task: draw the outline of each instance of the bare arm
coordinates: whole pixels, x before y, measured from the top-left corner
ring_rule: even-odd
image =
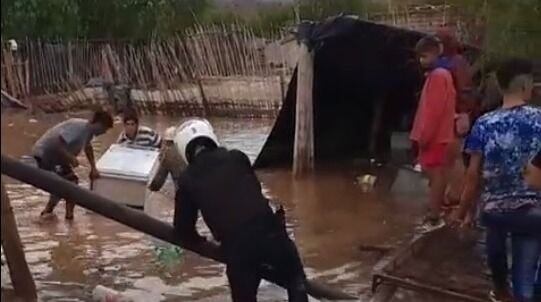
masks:
[[[525,171],[524,176],[525,180],[528,184],[530,186],[533,188],[541,190],[541,150],[528,165]]]
[[[157,171],[151,181],[149,185],[149,189],[152,191],[159,191],[162,187],[164,184],[168,174],[170,173],[168,166],[167,166],[169,163],[167,159],[168,153],[167,155],[168,150],[166,149],[162,149],[162,151],[160,155],[160,159],[159,164]]]
[[[95,170],[96,168],[94,153],[93,147],[92,146],[89,142],[85,147],[84,151],[87,158],[90,164],[92,170]]]
[[[469,165],[466,172],[465,178],[464,189],[461,197],[461,201],[459,207],[454,215],[455,220],[462,220],[466,214],[472,207],[475,204],[478,190],[479,190],[483,157],[480,153],[472,153]]]

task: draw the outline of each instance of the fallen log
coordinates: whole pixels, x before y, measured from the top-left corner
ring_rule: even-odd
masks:
[[[212,242],[207,242],[200,244],[189,244],[180,240],[171,225],[149,216],[141,211],[133,209],[96,194],[91,191],[65,180],[53,173],[30,166],[1,154],[1,173],[18,180],[29,184],[63,198],[74,201],[78,205],[137,230],[196,253],[204,257],[220,262],[224,262],[223,256],[218,245]],[[308,293],[315,298],[319,299],[340,300],[358,300],[353,296],[330,288],[324,285],[308,280],[306,285]],[[283,283],[279,282],[272,269],[262,269],[264,279],[283,287]]]

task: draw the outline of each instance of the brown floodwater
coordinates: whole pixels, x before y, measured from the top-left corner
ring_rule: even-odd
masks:
[[[90,301],[93,288],[100,284],[123,292],[142,301],[229,301],[228,288],[222,265],[188,252],[183,253],[180,263],[171,266],[159,261],[150,237],[77,206],[74,222],[65,222],[62,202],[56,210],[56,218],[45,221],[39,219],[39,214],[47,199],[47,194],[28,185],[4,179],[13,206],[28,262],[43,301]],[[360,246],[388,246],[395,247],[411,237],[411,230],[423,211],[423,193],[393,194],[384,189],[366,193],[355,183],[356,177],[363,174],[362,169],[354,165],[328,166],[319,169],[312,175],[296,181],[289,171],[281,169],[257,171],[266,193],[276,202],[286,206],[289,232],[297,244],[309,277],[360,297],[367,297],[370,291],[372,267],[383,257],[381,253],[360,250]],[[1,124],[1,153],[16,157],[27,155],[33,143],[46,129],[71,116],[84,116],[84,114],[50,114],[31,117],[23,113],[3,114]],[[245,151],[253,161],[261,148],[272,126],[273,120],[227,119],[211,119],[224,146]],[[160,192],[152,195],[151,200],[159,205],[161,218],[170,221],[173,210],[171,182]],[[286,301],[285,291],[264,281],[261,286],[259,297],[261,301]],[[181,122],[180,118],[157,116],[143,117],[142,123],[163,132],[167,127]],[[103,153],[121,132],[121,125],[116,123],[114,129],[94,142],[97,154]],[[78,172],[81,177],[83,186],[88,186],[86,179],[88,168],[83,154]],[[2,286],[7,282],[5,266],[2,266]]]

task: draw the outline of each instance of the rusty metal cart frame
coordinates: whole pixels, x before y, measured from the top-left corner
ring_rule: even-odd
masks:
[[[374,295],[373,302],[380,302],[389,301],[394,295],[394,291],[398,288],[407,289],[437,295],[444,297],[456,299],[460,301],[477,302],[487,302],[488,300],[451,290],[431,285],[426,284],[420,281],[409,278],[405,278],[393,275],[394,271],[405,263],[407,259],[417,254],[432,240],[437,237],[439,233],[444,230],[440,230],[422,235],[416,235],[408,244],[391,255],[383,259],[375,266],[373,271],[372,290]],[[385,288],[381,294],[377,295],[380,286]]]

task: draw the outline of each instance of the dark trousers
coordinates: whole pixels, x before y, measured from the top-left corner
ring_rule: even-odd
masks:
[[[508,287],[508,280],[509,268],[507,260],[507,236],[511,238],[512,265],[511,272],[511,276],[514,298],[519,302],[527,302],[540,301],[541,295],[541,208],[529,207],[531,208],[520,209],[510,213],[483,213],[482,219],[487,228],[486,233],[487,261],[492,274],[494,285],[497,289],[501,290]]]
[[[288,236],[283,221],[274,215],[260,218],[247,225],[231,239],[224,242],[223,246],[226,258],[227,275],[231,290],[232,300],[236,302],[257,302],[257,292],[262,277],[261,270],[270,271],[278,283],[286,288],[290,302],[307,302],[306,279],[301,260],[294,242]]]
[[[56,164],[38,157],[34,157],[39,168],[45,170],[50,171],[55,173],[61,177],[69,181],[78,184],[78,178],[74,171],[72,167],[67,164]],[[51,194],[48,202],[42,214],[52,213],[54,209],[58,204],[60,202],[61,198],[52,194]],[[72,218],[75,205],[75,203],[71,201],[66,201],[66,217]]]

